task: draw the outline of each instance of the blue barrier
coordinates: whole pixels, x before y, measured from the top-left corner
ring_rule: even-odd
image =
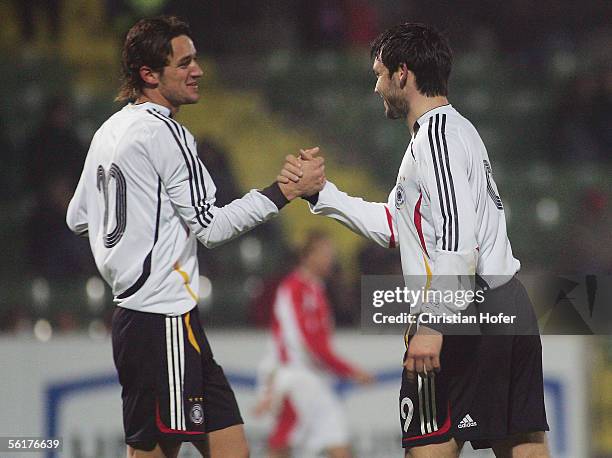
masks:
[[[119,384],[115,373],[92,376],[53,383],[47,386],[45,390],[45,413],[44,418],[46,423],[44,428],[46,437],[57,437],[60,430],[59,417],[62,402],[65,402],[67,398],[87,391],[110,388],[119,389]],[[567,452],[566,419],[563,409],[564,391],[560,380],[546,378],[544,384],[545,391],[554,411],[553,417],[557,421],[551,427],[555,432],[555,441],[553,450],[562,456]],[[257,384],[255,375],[233,372],[229,371],[226,375],[231,385],[236,388],[255,389]],[[375,383],[381,384],[390,383],[395,383],[399,386],[401,379],[401,367],[375,372]],[[337,380],[335,388],[339,395],[344,396],[359,386],[353,382],[345,380]],[[46,454],[46,458],[56,458],[57,454],[49,449]]]

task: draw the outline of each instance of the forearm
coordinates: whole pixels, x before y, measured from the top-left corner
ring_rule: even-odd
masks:
[[[313,214],[326,216],[335,219],[357,234],[369,239],[384,247],[391,248],[395,247],[397,242],[393,228],[392,218],[386,204],[369,202],[357,197],[353,197],[341,191],[329,180],[319,195],[315,205],[311,201],[309,205]]]
[[[208,227],[204,228],[200,226],[196,232],[196,236],[206,247],[211,248],[218,246],[233,239],[238,236],[269,220],[277,215],[279,211],[279,207],[271,200],[259,191],[252,190],[241,198],[235,200],[223,207],[212,207],[211,212],[213,217]]]

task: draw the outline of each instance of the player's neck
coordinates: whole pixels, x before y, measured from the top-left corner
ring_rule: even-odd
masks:
[[[413,127],[416,121],[427,112],[439,107],[446,105],[449,103],[446,96],[442,96],[428,97],[420,95],[410,102],[410,111],[407,117],[407,124],[412,134],[413,132]]]
[[[307,280],[312,282],[316,282],[317,283],[322,281],[321,277],[314,272],[313,269],[309,268],[309,266],[303,264],[298,267],[298,271],[301,276]]]
[[[147,102],[151,102],[164,107],[168,108],[171,112],[173,118],[179,110],[179,107],[176,107],[167,100],[167,99],[157,92],[153,91],[148,91],[138,97],[135,103],[138,104]]]

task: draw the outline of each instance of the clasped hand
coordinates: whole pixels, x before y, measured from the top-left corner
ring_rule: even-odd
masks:
[[[319,192],[325,184],[326,179],[324,171],[324,158],[317,155],[321,149],[316,147],[308,150],[300,150],[299,157],[291,155],[286,156],[283,168],[277,177],[277,181],[282,192],[288,200],[292,200],[297,197],[306,197],[311,196]]]

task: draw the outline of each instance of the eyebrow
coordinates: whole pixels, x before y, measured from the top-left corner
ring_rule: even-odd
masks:
[[[192,60],[196,58],[196,55],[188,54],[190,55],[185,56],[178,61],[177,65],[182,65],[186,63],[188,63]]]

